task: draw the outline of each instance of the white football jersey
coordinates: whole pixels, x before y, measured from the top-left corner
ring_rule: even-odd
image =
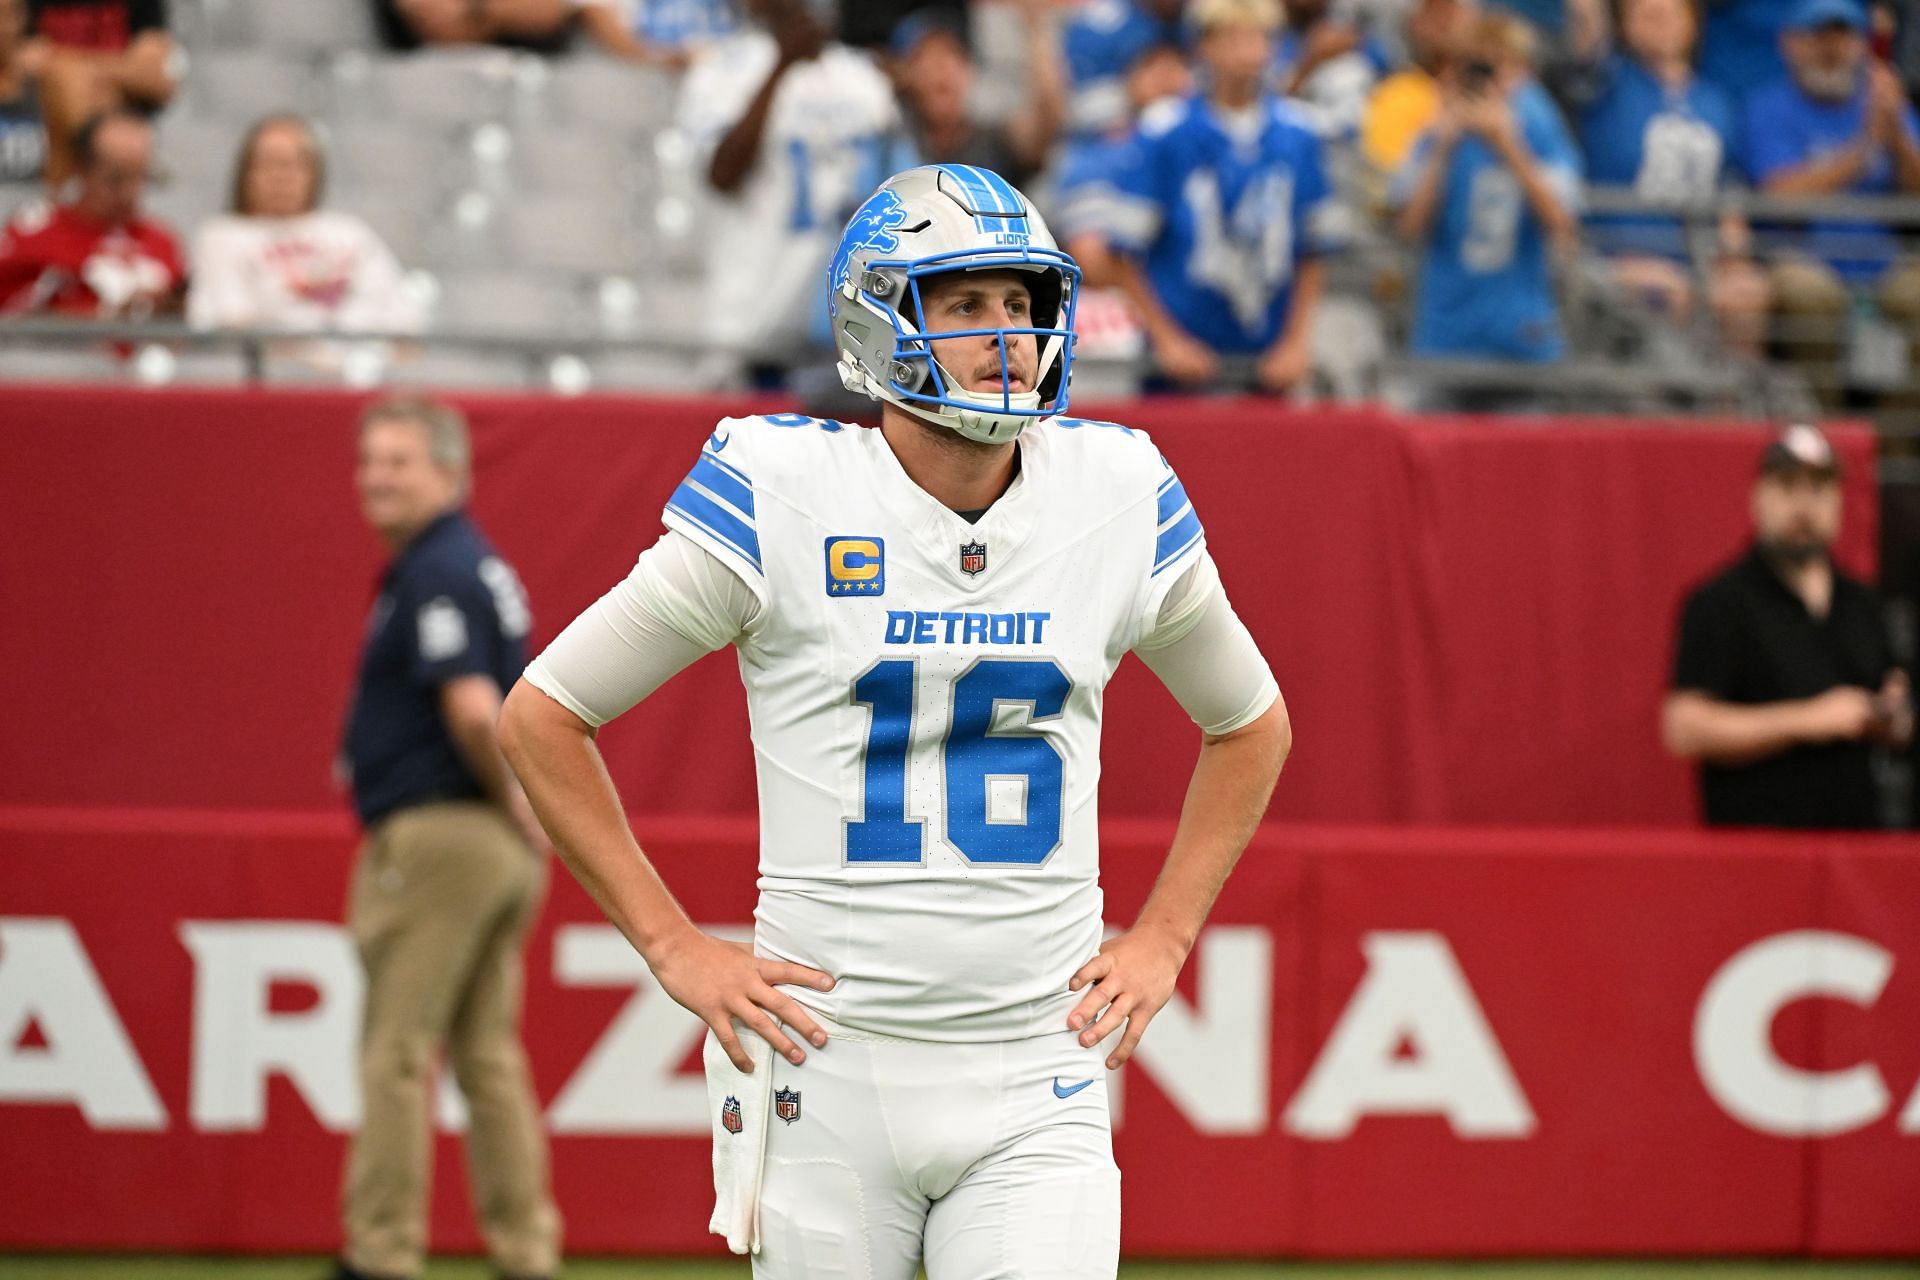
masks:
[[[833,42],[816,57],[788,68],[775,91],[757,153],[742,186],[729,196],[710,192],[701,234],[706,246],[706,336],[728,351],[777,360],[826,337],[822,282],[848,217],[886,176],[909,163],[893,86],[868,54]],[[691,140],[701,165],[744,114],[778,59],[777,42],[763,30],[738,33],[706,50],[690,69],[680,91],[677,123]]]
[[[1205,554],[1202,527],[1177,479],[1144,432],[1066,418],[1042,420],[1019,436],[1020,470],[1011,487],[975,524],[950,511],[908,478],[879,431],[794,414],[723,420],[667,506],[664,521],[738,571],[762,605],[737,645],[756,751],[761,839],[757,943],[762,954],[815,967],[840,979],[832,993],[792,993],[846,1027],[928,1041],[1007,1040],[1060,1031],[1074,1002],[1067,978],[1096,953],[1103,934],[1096,805],[1102,692],[1122,656],[1150,634],[1169,587]]]

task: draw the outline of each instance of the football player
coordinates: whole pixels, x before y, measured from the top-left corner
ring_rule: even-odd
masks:
[[[1124,1063],[1165,1001],[1218,891],[1259,820],[1290,744],[1290,724],[1270,669],[1225,597],[1198,517],[1176,475],[1143,432],[1066,417],[1077,269],[1021,194],[989,170],[947,164],[892,177],[854,215],[830,267],[830,310],[843,382],[883,403],[877,430],[788,414],[721,421],[665,509],[666,535],[533,663],[505,709],[502,739],[559,851],[670,994],[711,1026],[707,1067],[715,1108],[716,1226],[762,1277],[912,1277],[922,1258],[931,1278],[1114,1276],[1120,1202],[1103,1071]],[[710,937],[693,926],[636,844],[594,746],[595,731],[701,655],[729,644],[736,649],[749,700],[761,809],[760,896],[751,948]],[[1164,870],[1132,928],[1104,941],[1095,802],[1102,693],[1119,660],[1137,652],[1201,727],[1203,743]]]

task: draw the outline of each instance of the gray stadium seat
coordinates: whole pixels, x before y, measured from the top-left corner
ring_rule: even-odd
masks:
[[[404,266],[416,266],[431,260],[436,225],[431,206],[405,193],[374,195],[342,193],[326,202],[328,206],[352,212],[364,219],[381,238]]]
[[[553,274],[513,271],[447,272],[440,279],[439,327],[452,332],[510,333],[550,338],[590,333],[596,326],[595,311],[571,279]]]
[[[413,127],[402,129],[381,126],[371,121],[343,120],[328,124],[324,130],[331,187],[343,203],[362,198],[412,200],[424,208],[430,208],[453,188],[455,147],[448,134],[435,128]]]
[[[515,133],[510,168],[528,193],[568,193],[634,189],[643,179],[643,159],[621,135],[591,128],[565,129],[551,126],[539,129],[522,128]]]
[[[26,346],[0,346],[0,381],[125,382],[128,376],[124,363],[111,352],[103,348],[79,349]]]
[[[624,209],[611,199],[528,195],[512,202],[505,210],[506,243],[516,266],[568,271],[582,274],[629,269],[633,262],[634,246]]]
[[[377,39],[369,0],[200,0],[203,33],[209,42],[226,48],[261,48],[314,53],[330,53],[345,49],[376,47]]]
[[[555,65],[541,97],[544,114],[552,122],[596,125],[608,130],[639,132],[659,127],[672,119],[678,80],[667,73],[604,59],[585,57]]]
[[[178,111],[231,124],[237,137],[254,119],[277,111],[311,115],[327,102],[323,77],[310,59],[269,52],[210,49],[190,55]]]
[[[532,386],[534,374],[525,357],[481,350],[433,349],[422,351],[415,359],[397,362],[388,369],[386,385],[412,387],[470,387],[513,389]]]
[[[337,119],[375,120],[391,127],[415,128],[422,124],[472,126],[509,117],[516,97],[515,56],[500,50],[442,49],[424,51],[404,57],[346,56],[333,61],[333,116]]]
[[[684,353],[636,348],[631,350],[603,352],[586,358],[594,390],[647,390],[686,391],[688,384],[688,359]]]

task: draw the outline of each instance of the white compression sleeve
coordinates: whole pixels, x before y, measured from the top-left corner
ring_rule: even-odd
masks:
[[[617,717],[702,656],[734,642],[756,619],[760,605],[751,590],[729,567],[680,533],[669,531],[639,557],[632,571],[570,624],[526,669],[523,677],[595,728]]]
[[[1228,600],[1210,556],[1205,556],[1170,590],[1151,631],[1134,649],[1205,734],[1220,735],[1249,723],[1265,712],[1279,696],[1277,683],[1253,639]]]

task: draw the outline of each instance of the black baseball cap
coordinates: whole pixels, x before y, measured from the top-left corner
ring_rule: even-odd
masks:
[[[1799,471],[1830,478],[1839,476],[1840,470],[1839,459],[1830,442],[1818,428],[1808,424],[1794,424],[1783,429],[1767,447],[1761,456],[1759,470],[1761,475],[1780,475]]]

